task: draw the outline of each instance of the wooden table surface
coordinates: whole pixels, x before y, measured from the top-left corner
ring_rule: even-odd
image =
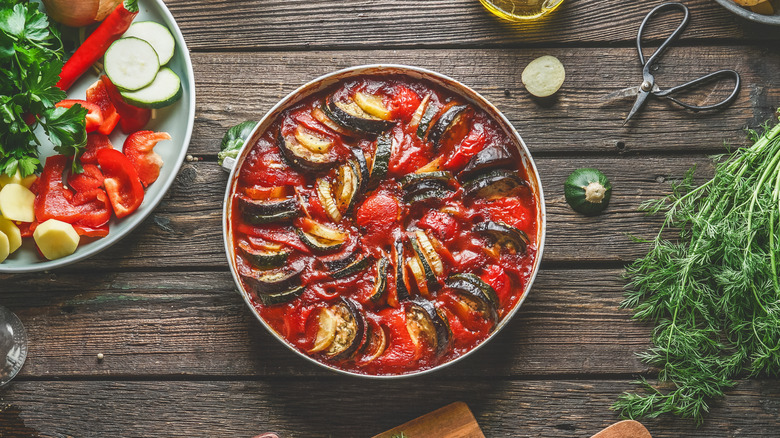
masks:
[[[662,88],[720,68],[736,68],[744,80],[738,99],[726,110],[698,115],[655,100],[627,128],[620,125],[632,101],[602,106],[597,98],[613,90],[637,84],[641,77],[633,40],[642,17],[658,0],[569,0],[547,20],[518,26],[495,20],[474,0],[168,0],[190,48],[197,89],[197,112],[190,153],[201,161],[185,163],[169,193],[147,221],[123,241],[102,254],[65,269],[29,275],[0,275],[0,302],[18,314],[29,333],[29,355],[21,374],[1,393],[0,436],[191,437],[249,437],[267,430],[283,436],[370,436],[455,401],[466,401],[487,436],[588,437],[619,418],[608,407],[639,375],[654,380],[657,371],[640,362],[635,354],[648,347],[651,327],[631,320],[631,311],[620,309],[623,267],[648,250],[627,235],[651,236],[660,222],[637,211],[640,202],[669,193],[670,183],[696,164],[698,181],[705,181],[713,171],[708,155],[725,151],[722,144],[744,145],[743,127],[755,127],[771,116],[780,99],[780,28],[767,28],[737,18],[711,0],[685,0],[693,17],[684,38],[668,51],[656,75]],[[484,95],[506,114],[526,141],[539,167],[548,209],[548,238],[541,271],[527,300],[510,325],[478,353],[445,370],[422,377],[390,381],[372,381],[341,376],[323,370],[294,355],[261,327],[235,290],[223,250],[221,231],[221,203],[228,175],[215,163],[219,140],[228,126],[263,115],[273,104],[304,82],[335,69],[366,63],[402,63],[429,68],[458,79]],[[780,382],[773,378],[740,381],[725,400],[715,401],[703,427],[668,418],[643,421],[655,437],[778,436],[780,428]],[[574,214],[563,200],[562,183],[573,168],[600,167],[611,179],[615,190],[608,212],[593,219]],[[519,76],[527,62],[545,53],[557,56],[567,67],[567,79],[555,102],[544,106],[528,97]]]

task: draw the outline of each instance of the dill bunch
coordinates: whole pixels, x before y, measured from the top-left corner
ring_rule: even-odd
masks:
[[[644,362],[660,369],[656,388],[644,379],[638,382],[642,389],[641,393],[623,393],[612,407],[626,418],[655,417],[667,413],[694,420],[700,425],[709,409],[708,401],[724,396],[724,391],[736,384],[735,380],[741,376],[776,375],[780,372],[780,213],[780,123],[772,127],[764,126],[763,136],[751,131],[753,145],[718,158],[714,178],[697,187],[693,183],[693,168],[681,182],[673,185],[671,196],[641,205],[651,214],[663,213],[664,221],[647,255],[633,262],[627,269],[626,275],[629,281],[623,307],[633,308],[635,319],[653,323],[652,347],[639,355]],[[677,230],[680,235],[676,242],[662,237],[667,230]]]

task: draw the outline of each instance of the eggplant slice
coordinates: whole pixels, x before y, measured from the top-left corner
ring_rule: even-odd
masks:
[[[405,312],[407,330],[414,344],[418,346],[423,338],[432,348],[438,357],[445,352],[449,346],[451,334],[447,319],[441,315],[430,301],[420,298],[416,298],[411,300]]]
[[[494,289],[474,274],[467,273],[451,275],[445,282],[446,287],[455,292],[458,296],[461,305],[465,306],[469,309],[479,312],[487,319],[491,321],[495,324],[498,320],[498,313],[499,301],[496,293]]]
[[[410,284],[406,271],[404,259],[405,258],[403,241],[399,239],[394,244],[392,254],[392,261],[394,266],[396,293],[398,301],[407,300],[410,296],[408,284]]]
[[[464,179],[473,178],[474,175],[487,172],[489,170],[501,168],[509,168],[513,167],[515,163],[515,159],[510,150],[510,145],[503,143],[491,143],[473,157],[469,161],[459,174],[459,178]]]
[[[526,233],[512,226],[502,222],[485,221],[478,224],[473,229],[475,233],[482,235],[488,238],[492,244],[496,245],[513,253],[519,252],[524,253],[530,241]]]
[[[353,300],[343,297],[341,302],[331,307],[330,315],[335,323],[334,335],[329,345],[323,350],[328,358],[332,360],[343,360],[351,358],[358,349],[364,337],[365,327],[364,317]],[[327,322],[329,328],[332,322]]]
[[[287,303],[297,298],[302,295],[305,290],[305,286],[297,286],[285,291],[277,293],[265,295],[259,295],[260,301],[265,305],[269,306]]]
[[[299,142],[295,135],[289,135],[285,136],[280,131],[277,137],[277,144],[283,155],[291,165],[305,171],[324,171],[336,164],[336,158],[327,152],[314,152]]]
[[[350,130],[364,134],[373,135],[378,135],[390,129],[394,123],[371,115],[364,111],[358,104],[353,101],[341,102],[343,101],[334,101],[331,96],[326,100],[327,115],[340,125]]]
[[[298,260],[282,268],[268,270],[254,271],[250,274],[241,274],[245,284],[249,290],[258,295],[265,295],[278,293],[300,285],[300,278],[305,266],[304,260]]]
[[[374,281],[374,285],[370,300],[377,303],[385,294],[387,290],[387,279],[389,262],[387,258],[383,256],[376,262],[376,275]]]
[[[268,269],[279,268],[285,265],[292,251],[281,249],[276,250],[268,249],[255,249],[251,245],[244,241],[239,241],[238,248],[241,255],[249,264],[259,269]]]
[[[513,171],[505,169],[495,169],[479,175],[463,184],[464,196],[479,197],[490,200],[503,197],[517,195],[519,191],[525,186],[525,182]]]
[[[432,142],[434,146],[434,151],[438,151],[446,144],[454,146],[462,140],[468,133],[470,126],[469,122],[474,111],[470,109],[468,105],[457,105],[449,108],[441,115],[433,126],[428,134],[428,141]]]
[[[248,223],[256,224],[261,223],[268,223],[291,218],[296,216],[300,207],[297,198],[286,198],[266,200],[255,200],[239,194],[237,198],[238,207],[241,211],[244,218]]]

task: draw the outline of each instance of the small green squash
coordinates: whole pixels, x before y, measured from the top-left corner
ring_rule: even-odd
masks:
[[[606,209],[609,203],[612,189],[611,184],[606,176],[597,169],[589,168],[582,168],[574,171],[567,179],[564,185],[564,192],[566,200],[573,210],[586,215],[597,215]]]

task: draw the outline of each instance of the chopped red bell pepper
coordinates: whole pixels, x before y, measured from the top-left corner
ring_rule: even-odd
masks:
[[[159,176],[160,170],[163,164],[163,158],[153,150],[154,146],[160,141],[165,140],[170,140],[171,136],[167,132],[138,131],[129,135],[125,141],[123,147],[123,152],[130,161],[137,172],[140,179],[144,186],[148,186],[154,182]]]
[[[96,164],[83,164],[83,172],[78,174],[71,173],[68,177],[67,182],[70,187],[77,192],[89,191],[103,186],[104,176]]]
[[[91,132],[96,131],[103,123],[103,116],[100,107],[95,104],[83,100],[71,99],[65,99],[55,104],[56,107],[69,108],[77,104],[88,110],[86,117],[86,131]]]
[[[114,149],[102,149],[97,152],[97,159],[105,177],[104,186],[117,218],[122,218],[134,212],[142,203],[144,196],[144,189],[136,171],[129,159],[119,151]]]
[[[420,97],[412,90],[402,85],[398,85],[395,93],[388,105],[390,112],[392,118],[406,121],[410,120],[414,112],[419,106],[421,102]]]
[[[83,227],[96,228],[106,225],[110,219],[112,210],[110,202],[106,192],[98,187],[90,190],[77,192],[74,196],[72,201],[74,206],[80,211],[80,218],[72,225],[79,225]]]
[[[459,144],[444,164],[444,169],[454,172],[458,172],[463,169],[474,156],[485,148],[487,137],[481,124],[476,124],[465,138]]]
[[[151,118],[151,110],[149,109],[136,107],[125,102],[117,88],[105,74],[101,79],[105,86],[110,99],[120,117],[119,122],[120,128],[126,135],[142,129],[148,123]]]
[[[88,133],[87,145],[84,151],[79,158],[82,164],[97,164],[97,152],[102,149],[113,149],[113,146],[107,136],[99,132]]]
[[[110,135],[121,118],[110,98],[106,87],[103,81],[98,80],[86,90],[86,100],[100,107],[103,118],[103,122],[97,130],[101,134]]]
[[[137,0],[125,0],[119,4],[87,38],[84,42],[68,60],[63,66],[57,86],[66,92],[71,85],[99,59],[100,59],[111,44],[122,36],[127,30],[138,12]]]
[[[109,226],[108,224],[98,227],[90,227],[84,226],[77,224],[72,225],[79,236],[92,237],[106,237],[109,233]]]

